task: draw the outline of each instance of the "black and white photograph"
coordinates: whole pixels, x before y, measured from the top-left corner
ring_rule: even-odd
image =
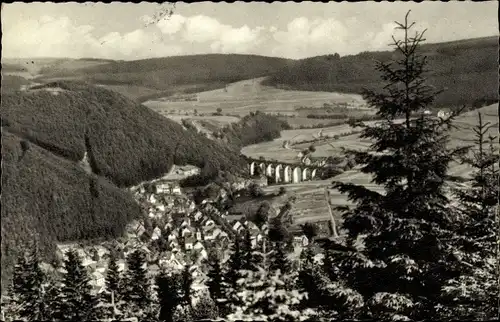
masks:
[[[490,321],[500,319],[499,102],[499,1],[217,2],[199,2],[13,2],[1,4],[1,321],[152,321],[156,322],[247,321]]]

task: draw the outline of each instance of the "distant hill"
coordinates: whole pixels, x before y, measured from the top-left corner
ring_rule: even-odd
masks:
[[[9,276],[16,253],[22,243],[36,239],[45,259],[50,259],[55,241],[84,240],[96,238],[110,238],[120,236],[129,221],[140,216],[141,210],[139,206],[127,192],[118,188],[103,178],[87,173],[75,162],[59,157],[2,127],[2,155],[1,236],[2,240],[1,251],[2,282]]]
[[[58,72],[69,71],[113,62],[113,60],[105,59],[84,58],[80,59],[66,58],[2,58],[2,74],[17,72],[26,72],[31,74],[34,76],[42,74],[46,72]]]
[[[81,68],[66,69],[50,67],[42,70],[42,74],[36,81],[58,80],[62,79],[71,80],[83,80],[95,84],[105,85],[119,91],[125,95],[130,95],[127,87],[134,88],[130,97],[142,102],[149,98],[165,96],[180,93],[199,92],[213,89],[222,88],[227,84],[242,80],[270,75],[294,62],[291,60],[279,58],[250,55],[224,54],[209,54],[204,55],[179,56],[131,61],[117,61]]]
[[[496,102],[498,98],[498,37],[493,37],[482,38],[423,45],[420,52],[428,57],[429,64],[428,82],[437,88],[446,90],[436,99],[435,107],[446,107],[459,106],[463,104],[478,107]],[[318,91],[334,91],[350,93],[361,93],[363,88],[379,90],[384,86],[380,80],[380,75],[375,69],[375,60],[387,61],[395,57],[395,52],[364,52],[359,54],[342,57],[335,55],[320,56],[300,60],[295,63],[284,68],[264,82],[264,84],[287,89]]]

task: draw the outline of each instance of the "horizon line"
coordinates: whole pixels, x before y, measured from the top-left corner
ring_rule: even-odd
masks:
[[[230,55],[251,56],[255,56],[269,58],[274,58],[298,61],[323,56],[332,55],[335,53],[329,54],[322,54],[300,58],[289,58],[281,56],[273,56],[250,53],[198,53],[196,54],[184,54],[164,56],[133,59],[117,59],[109,58],[87,57],[71,57],[65,56],[61,57],[47,56],[35,57],[37,56],[15,57],[8,57],[2,56],[0,60],[13,60],[18,59],[18,60],[41,59],[57,59],[80,60],[96,60],[116,62],[121,62],[125,61],[129,62],[153,59],[157,59],[175,57],[201,56],[216,55]],[[443,44],[473,40],[492,38],[496,37],[498,39],[499,35],[490,35],[492,36],[487,36],[471,38],[466,38],[447,41],[423,43],[422,45],[424,46],[428,45]],[[366,52],[391,52],[389,48],[384,50],[374,50],[362,51],[352,54],[344,55],[339,57],[354,56]]]

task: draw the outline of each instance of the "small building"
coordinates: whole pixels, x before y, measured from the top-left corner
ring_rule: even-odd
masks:
[[[446,118],[450,116],[451,115],[450,111],[444,110],[440,110],[437,114],[438,117],[441,118]]]
[[[211,228],[215,227],[215,222],[212,220],[210,219],[205,222],[205,227],[210,228]]]
[[[196,250],[201,250],[205,248],[202,242],[200,241],[202,240],[196,240],[196,241],[193,245],[193,249]]]
[[[155,228],[154,228],[151,238],[152,240],[156,240],[160,238],[161,236],[161,229],[157,227]]]
[[[187,227],[186,227],[182,229],[181,234],[182,237],[192,236],[192,231]]]
[[[194,219],[197,221],[201,220],[203,216],[203,214],[199,211],[197,211],[194,215]]]

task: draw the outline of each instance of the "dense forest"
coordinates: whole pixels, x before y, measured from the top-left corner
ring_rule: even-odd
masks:
[[[255,113],[250,113],[237,122],[224,127],[215,137],[225,138],[227,142],[239,149],[245,146],[273,140],[280,137],[281,131],[290,129],[289,125],[286,121],[282,120],[275,116],[267,114],[258,111]]]
[[[168,172],[174,163],[178,165],[191,164],[206,170],[202,172],[207,176],[216,176],[216,170],[240,173],[245,166],[243,158],[236,152],[196,133],[183,130],[179,124],[162,117],[145,107],[137,104],[119,94],[102,88],[71,82],[52,83],[24,92],[9,93],[2,96],[2,127],[11,131],[22,134],[24,138],[58,155],[74,161],[81,161],[86,151],[94,173],[107,178],[118,186],[129,186],[150,179],[156,178]]]
[[[10,275],[13,257],[26,241],[36,238],[44,259],[50,259],[54,251],[53,246],[56,241],[64,241],[83,240],[95,238],[115,238],[122,235],[126,224],[132,219],[139,217],[141,211],[139,206],[128,193],[120,189],[101,177],[87,173],[77,164],[69,160],[59,157],[21,137],[2,128],[2,206],[1,213],[2,223],[1,227],[2,247],[1,251],[2,281]]]
[[[446,90],[438,96],[432,106],[439,108],[466,105],[477,107],[493,104],[498,98],[498,41],[497,37],[490,37],[443,43],[422,45],[422,54],[427,57],[429,72],[427,76],[429,84],[440,90]],[[388,52],[365,52],[358,54],[341,57],[337,55],[331,55],[315,57],[300,60],[284,68],[264,82],[264,84],[290,89],[317,91],[335,91],[349,93],[362,93],[364,88],[372,90],[381,90],[383,85],[380,81],[381,72],[374,68],[376,61],[388,62],[398,56],[396,51]]]

